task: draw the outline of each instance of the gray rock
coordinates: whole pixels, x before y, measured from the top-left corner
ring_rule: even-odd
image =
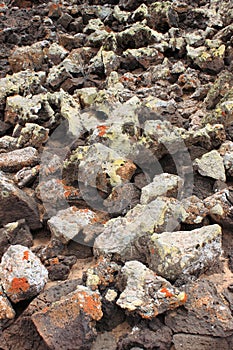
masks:
[[[75,240],[79,240],[78,235],[84,228],[84,227],[89,225],[97,220],[95,212],[89,209],[79,209],[73,206],[63,210],[59,211],[56,216],[51,217],[48,221],[48,225],[52,233],[52,235],[60,240],[64,243],[68,243],[71,240],[76,236]]]
[[[169,228],[172,229],[179,227],[178,219],[184,221],[187,214],[175,199],[161,197],[146,205],[142,205],[138,204],[123,217],[109,220],[105,225],[104,231],[95,239],[94,250],[95,255],[111,255],[122,261],[137,260],[145,263],[150,253],[147,244],[151,236],[154,232],[162,232]]]
[[[0,259],[2,256],[9,247],[10,245],[14,245],[18,244],[22,245],[26,247],[31,247],[33,244],[33,237],[28,226],[26,224],[24,219],[4,225],[4,227],[0,229]]]
[[[174,280],[178,278],[180,274],[195,275],[199,274],[203,271],[214,264],[222,253],[221,240],[222,233],[220,225],[212,225],[189,231],[165,232],[158,234],[154,234],[151,236],[150,255],[148,263],[150,268],[161,276],[170,280]]]
[[[39,161],[38,153],[36,149],[32,147],[28,147],[21,149],[12,151],[7,153],[0,153],[0,169],[5,171],[14,172],[19,170],[24,167],[36,165]]]
[[[159,196],[173,197],[175,198],[180,194],[181,194],[183,183],[183,179],[176,175],[165,173],[161,174],[154,177],[153,182],[142,188],[141,196],[140,200],[141,204],[148,204]]]
[[[226,339],[222,338],[218,338],[207,336],[194,335],[190,334],[178,333],[180,334],[175,334],[173,337],[173,341],[176,350],[207,350],[218,349],[227,350],[229,349],[229,345]]]
[[[196,159],[194,162],[194,167],[196,166],[199,173],[203,176],[207,176],[217,180],[221,180],[225,182],[226,180],[225,170],[223,160],[218,151],[214,150],[203,155],[200,159]]]
[[[217,291],[213,283],[209,282],[206,278],[186,286],[185,291],[187,295],[187,302],[185,303],[183,308],[179,308],[168,313],[165,319],[165,324],[172,329],[173,333],[183,333],[188,334],[218,337],[224,338],[233,334],[233,318],[229,307],[221,296]]]
[[[65,48],[61,46],[56,43],[52,43],[49,47],[44,49],[45,52],[48,58],[52,63],[56,65],[60,63],[69,53],[69,51],[65,49]]]
[[[8,249],[4,254],[0,266],[0,272],[1,280],[4,291],[7,295],[14,303],[18,302],[22,300],[29,299],[40,293],[44,287],[47,281],[48,277],[48,273],[46,269],[42,264],[40,260],[27,248],[23,246],[19,245],[11,245]]]
[[[26,222],[31,229],[37,229],[41,227],[41,223],[39,217],[38,209],[37,204],[34,199],[21,190],[11,181],[5,176],[3,172],[0,172],[0,221],[2,225],[25,218]]]
[[[0,332],[1,332],[3,328],[7,326],[15,317],[15,312],[11,304],[4,293],[1,286],[0,287]]]
[[[150,319],[155,317],[159,314],[178,307],[186,302],[187,297],[185,293],[180,291],[163,278],[157,275],[151,270],[141,263],[137,261],[130,261],[125,264],[121,271],[119,285],[123,290],[118,299],[116,304],[130,312],[136,312],[143,318]]]
[[[170,350],[172,342],[172,332],[167,326],[161,325],[160,329],[153,331],[147,328],[143,328],[135,326],[130,333],[125,336],[121,337],[118,342],[117,350],[123,350],[128,349],[133,350],[145,350],[143,349],[149,350],[153,349]]]

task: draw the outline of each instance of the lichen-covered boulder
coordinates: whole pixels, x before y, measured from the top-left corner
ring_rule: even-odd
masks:
[[[4,254],[0,266],[0,276],[3,289],[7,296],[15,303],[20,301],[29,299],[35,296],[41,292],[45,285],[48,279],[48,272],[39,259],[38,257],[27,248],[23,246],[19,245],[11,245],[8,249]]]
[[[91,343],[96,339],[96,332],[94,328],[95,322],[96,321],[100,320],[103,314],[101,308],[101,299],[100,294],[96,291],[92,291],[88,288],[83,286],[77,286],[75,291],[67,295],[61,300],[53,303],[49,306],[33,314],[32,319],[36,329],[50,349],[57,349],[66,350],[69,343],[70,348],[90,349]]]
[[[160,234],[154,234],[151,236],[150,251],[150,255],[148,261],[149,267],[158,274],[170,280],[175,280],[181,275],[195,275],[199,274],[204,270],[213,265],[213,263],[217,261],[222,252],[221,240],[222,234],[221,227],[216,224],[215,225],[205,226],[199,229],[188,231],[164,232]]]
[[[187,295],[183,292],[180,291],[163,278],[157,275],[151,270],[141,263],[137,261],[130,261],[125,264],[121,271],[118,284],[119,284],[122,291],[117,301],[117,305],[130,312],[136,312],[143,318],[150,319],[165,311],[174,309],[185,303],[187,299]]]

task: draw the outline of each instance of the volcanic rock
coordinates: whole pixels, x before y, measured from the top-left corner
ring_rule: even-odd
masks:
[[[16,303],[22,300],[29,299],[40,293],[44,287],[47,281],[48,277],[48,272],[37,257],[27,248],[23,246],[19,245],[11,245],[8,249],[4,254],[1,261],[0,268],[1,280],[3,288],[8,297],[15,303]]]
[[[41,222],[40,224],[38,209],[37,204],[34,199],[25,193],[16,186],[15,186],[13,182],[7,178],[3,172],[0,172],[0,186],[1,192],[0,210],[1,208],[0,220],[2,224],[6,224],[24,218],[29,227],[33,229],[41,228]]]

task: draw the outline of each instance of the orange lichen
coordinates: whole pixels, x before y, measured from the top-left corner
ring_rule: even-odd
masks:
[[[83,292],[79,292],[79,305],[83,310],[86,314],[90,315],[94,320],[100,320],[103,314],[101,308],[100,296],[96,293],[91,294],[93,295],[88,295],[86,292],[82,291]]]
[[[23,260],[27,260],[28,262],[29,258],[29,251],[27,250],[28,251],[24,251]]]
[[[155,253],[155,249],[153,248],[151,248],[150,251],[153,256]]]
[[[168,289],[164,287],[164,288],[161,289],[160,292],[164,293],[166,297],[172,297],[175,295],[171,293]]]
[[[50,265],[55,265],[59,263],[59,259],[56,257],[55,256],[54,258],[50,259],[49,263],[50,261]]]
[[[26,277],[18,278],[16,277],[12,279],[11,285],[8,291],[9,293],[13,293],[13,294],[22,292],[26,292],[30,287],[30,286]]]
[[[100,125],[102,126],[97,126],[98,131],[98,135],[101,137],[105,135],[107,130],[109,127],[104,125]]]

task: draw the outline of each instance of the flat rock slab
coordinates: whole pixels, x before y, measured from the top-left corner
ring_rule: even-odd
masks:
[[[160,234],[153,234],[151,238],[150,251],[150,256],[148,262],[151,269],[165,278],[173,280],[177,279],[182,274],[194,275],[199,273],[210,266],[212,266],[222,252],[221,241],[222,233],[220,225],[214,224],[216,225],[205,226],[199,229],[188,231],[164,232]]]
[[[38,153],[36,149],[32,147],[27,147],[25,148],[16,150],[6,153],[1,153],[0,156],[0,170],[12,172],[18,171],[24,167],[37,165],[39,161]]]
[[[3,289],[7,296],[15,303],[16,303],[22,300],[29,299],[36,295],[40,293],[44,287],[48,279],[48,272],[41,262],[39,258],[27,248],[23,246],[19,245],[11,245],[8,249],[4,254],[0,266],[0,276]]]
[[[185,292],[181,292],[170,284],[167,280],[157,275],[151,270],[141,263],[137,261],[130,261],[125,264],[121,271],[120,279],[118,283],[120,287],[126,285],[117,302],[120,307],[130,312],[137,312],[142,318],[149,319],[156,317],[159,314],[178,307],[186,302],[187,298]]]
[[[31,317],[39,333],[48,345],[50,349],[57,350],[58,348],[61,350],[67,350],[67,345],[71,349],[89,350],[91,343],[96,339],[96,334],[93,328],[93,321],[101,319],[102,315],[100,297],[99,292],[93,292],[86,287],[82,286],[78,286],[77,289],[62,300],[55,303],[48,307],[46,307],[40,312],[36,313]]]
[[[39,217],[38,206],[34,199],[18,188],[12,181],[7,178],[3,172],[0,172],[0,220],[1,226],[11,222],[16,221],[20,219],[25,219],[28,226],[32,229],[37,229],[41,227],[41,223]]]
[[[228,304],[218,293],[213,283],[212,283],[207,280],[200,280],[196,282],[186,286],[185,290],[188,297],[184,307],[169,312],[165,319],[165,324],[169,327],[176,333],[187,333],[199,335],[207,335],[217,337],[225,337],[233,335],[233,318]]]

